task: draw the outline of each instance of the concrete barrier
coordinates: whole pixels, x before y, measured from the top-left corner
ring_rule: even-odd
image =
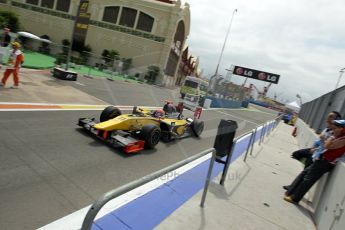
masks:
[[[241,108],[242,106],[242,101],[237,101],[224,99],[212,97],[211,96],[207,96],[206,95],[205,100],[208,99],[212,101],[210,107],[213,108]]]

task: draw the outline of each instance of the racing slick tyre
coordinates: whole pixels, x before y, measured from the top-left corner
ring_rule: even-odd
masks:
[[[155,125],[149,124],[143,126],[141,131],[140,134],[141,139],[145,141],[145,148],[149,149],[153,149],[158,143],[161,137],[161,132],[160,128]]]
[[[117,108],[113,106],[109,106],[105,108],[102,112],[100,116],[100,122],[103,122],[114,118],[120,115],[121,115],[121,113],[120,109]]]
[[[200,136],[203,131],[204,127],[204,123],[203,121],[195,120],[191,123],[191,129],[193,133],[196,137],[200,137]]]
[[[163,142],[170,142],[172,139],[172,134],[169,132],[162,132],[161,134],[161,138]]]

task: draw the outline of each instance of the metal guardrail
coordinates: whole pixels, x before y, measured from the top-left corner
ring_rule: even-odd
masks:
[[[137,180],[122,186],[118,188],[108,192],[101,196],[90,208],[83,221],[81,229],[84,230],[91,230],[92,225],[95,218],[98,213],[103,206],[111,200],[119,196],[136,188],[145,184],[166,174],[193,161],[210,153],[212,153],[212,159],[214,159],[215,153],[215,148],[210,148],[199,153],[184,160],[167,167]]]
[[[111,200],[132,190],[147,183],[164,175],[185,165],[210,153],[212,153],[212,155],[209,166],[208,172],[206,177],[204,189],[200,205],[201,207],[205,207],[204,206],[209,185],[211,181],[211,177],[214,164],[216,157],[216,153],[214,148],[210,148],[199,153],[184,160],[167,167],[144,177],[115,189],[106,193],[99,198],[90,208],[86,215],[82,224],[81,230],[91,230],[92,225],[96,216],[103,206]],[[255,142],[257,132],[262,126],[259,141],[259,145],[263,142],[264,136],[270,134],[280,121],[282,117],[279,117],[274,120],[266,123],[261,126],[257,127],[251,131],[245,133],[235,138],[232,147],[231,151],[227,159],[224,167],[220,184],[224,186],[224,183],[231,160],[231,157],[237,142],[237,141],[251,133],[250,139],[245,151],[244,162],[246,160],[248,153],[252,154]],[[271,128],[269,127],[271,124]]]

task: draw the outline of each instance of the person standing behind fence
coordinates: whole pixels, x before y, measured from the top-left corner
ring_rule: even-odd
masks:
[[[9,44],[11,41],[11,37],[9,33],[10,31],[10,29],[5,27],[3,30],[3,33],[0,39],[0,68],[3,63],[3,59],[5,55],[6,56],[8,48],[7,50],[7,48]]]
[[[2,37],[1,40],[1,45],[2,47],[6,47],[10,44],[11,40],[11,38],[10,33],[9,35],[10,29],[8,28],[4,28],[4,32]]]
[[[24,61],[24,57],[23,53],[19,50],[20,46],[21,45],[17,42],[13,42],[11,43],[12,47],[12,51],[11,49],[10,54],[7,64],[7,67],[4,73],[3,77],[1,81],[1,84],[5,87],[7,79],[8,79],[11,74],[13,74],[14,82],[14,86],[11,87],[15,89],[19,87],[19,70],[21,66],[21,65]]]
[[[339,159],[344,155],[345,151],[345,120],[334,120],[332,128],[334,132],[332,136],[327,139],[324,144],[325,149],[321,156],[315,160],[312,164],[302,171],[294,180],[285,194],[284,200],[293,203],[298,204],[298,203],[314,184],[322,175],[332,170]]]

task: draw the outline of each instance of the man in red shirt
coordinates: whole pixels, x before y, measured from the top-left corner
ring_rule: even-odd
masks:
[[[306,168],[298,175],[290,186],[285,194],[284,200],[293,203],[297,204],[314,184],[322,175],[332,170],[336,164],[337,160],[343,156],[345,152],[345,120],[334,120],[332,128],[333,130],[333,136],[330,137],[325,141],[324,146],[325,149],[320,158],[315,160],[311,165]]]
[[[14,86],[11,88],[18,88],[19,86],[19,70],[21,66],[21,65],[24,61],[24,57],[22,52],[19,50],[20,46],[21,45],[17,42],[13,42],[11,43],[12,49],[7,63],[7,67],[4,73],[3,77],[1,81],[1,84],[5,87],[6,82],[9,77],[11,73],[13,73],[14,81]]]

